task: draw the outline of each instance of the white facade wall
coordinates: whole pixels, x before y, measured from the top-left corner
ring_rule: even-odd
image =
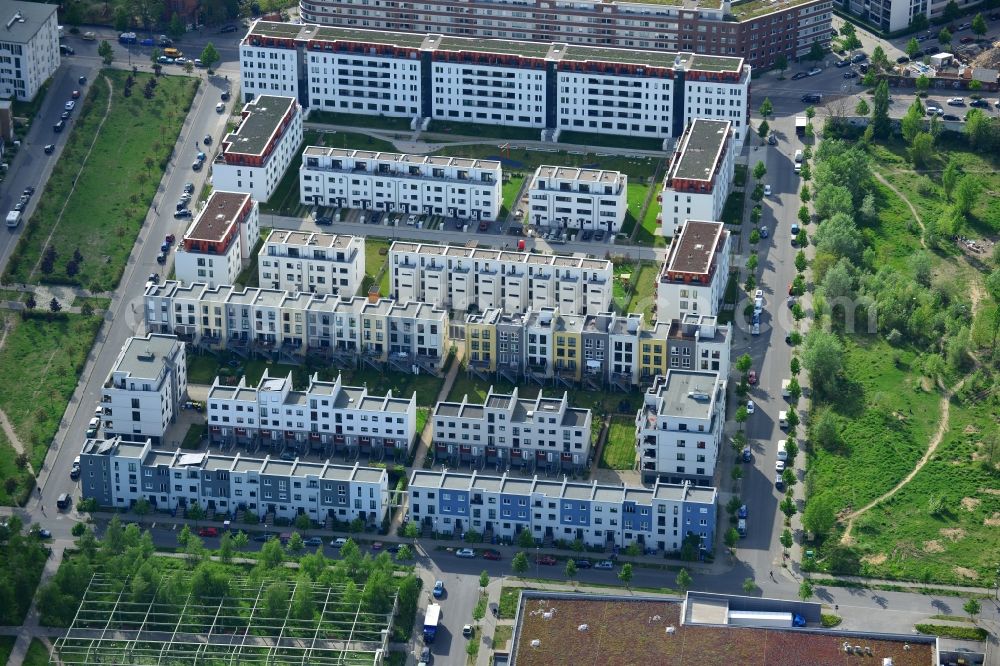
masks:
[[[421,86],[419,61],[350,53],[331,53],[307,51],[305,57],[309,80],[309,103],[310,109],[343,113],[395,117],[416,117],[420,115]]]
[[[750,74],[749,69],[743,73],[741,81],[737,83],[710,81],[701,81],[691,74],[685,81],[685,91],[684,126],[686,127],[696,118],[719,120],[726,120],[732,122],[733,138],[732,151],[737,154],[741,151],[746,137],[748,126],[748,107]]]
[[[0,98],[15,99],[19,101],[29,101],[33,99],[41,85],[54,74],[60,63],[59,40],[56,5],[15,2],[4,2],[1,18],[2,22],[15,21],[12,32],[9,27],[5,34],[0,32]],[[14,20],[17,15],[21,16],[24,22]]]
[[[627,176],[618,172],[612,172],[562,167],[542,166],[536,170],[528,188],[529,208],[529,222],[535,225],[574,229],[604,230],[613,233],[620,231],[627,211]]]
[[[240,47],[241,75],[241,83],[240,88],[244,102],[248,102],[262,95],[275,95],[299,98],[298,79],[298,54],[294,49],[266,47],[256,47],[245,44]]]
[[[720,220],[723,207],[725,203],[726,194],[715,188],[710,192],[703,193],[693,192],[679,192],[670,187],[664,186],[662,193],[661,222],[657,230],[658,235],[669,237],[678,236],[685,221],[689,219],[712,220]]]
[[[234,283],[242,270],[241,250],[239,241],[229,244],[224,254],[210,254],[184,250],[180,248],[174,254],[175,278],[185,283],[203,282],[212,287]]]
[[[632,76],[617,76],[601,73],[582,73],[559,71],[557,75],[559,101],[557,127],[561,130],[647,137],[668,137],[672,135],[672,101],[675,97],[673,79],[639,78]]]
[[[711,281],[707,284],[665,282],[661,281],[657,286],[657,317],[659,321],[667,321],[675,319],[682,319],[688,314],[717,316],[729,273],[729,245],[727,241],[724,251],[719,254],[720,261]]]
[[[432,62],[433,96],[433,119],[482,123],[518,127],[544,127],[546,119],[545,69],[527,69],[466,63]]]
[[[259,285],[280,290],[354,296],[360,287],[365,273],[365,245],[363,237],[330,235],[332,234],[275,231],[265,242],[259,253],[258,266]]]

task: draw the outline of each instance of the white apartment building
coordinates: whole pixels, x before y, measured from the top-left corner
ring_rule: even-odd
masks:
[[[405,460],[416,435],[416,396],[394,397],[391,391],[384,395],[371,395],[365,387],[344,386],[339,375],[333,382],[321,381],[314,374],[305,390],[294,390],[291,375],[283,378],[271,378],[266,371],[256,388],[247,386],[245,377],[235,386],[223,385],[217,377],[208,393],[207,416],[210,441],[225,446],[237,445],[252,450],[263,448],[282,455],[286,459],[321,450],[325,456],[341,453],[355,456],[368,455],[370,459]]]
[[[613,234],[621,230],[627,210],[627,176],[619,172],[571,167],[541,166],[534,173],[528,187],[529,211],[528,221],[533,225],[572,229],[603,230]]]
[[[233,518],[240,509],[289,520],[303,514],[321,523],[329,517],[343,523],[359,520],[373,526],[381,524],[389,511],[388,474],[385,469],[321,462],[248,457],[241,454],[229,455],[219,453],[153,449],[151,441],[133,442],[114,438],[105,440],[87,439],[81,452],[81,490],[84,498],[93,498],[101,507],[128,508],[143,498],[154,508],[163,511],[181,509],[195,505]]]
[[[662,203],[658,233],[663,236],[677,236],[685,220],[720,220],[733,181],[735,152],[730,121],[699,119],[690,123],[676,146],[659,198]]]
[[[570,543],[579,540],[586,546],[604,548],[624,548],[634,544],[664,553],[677,553],[689,534],[696,535],[707,552],[712,551],[716,529],[716,489],[688,484],[671,485],[657,481],[649,488],[570,481],[566,479],[530,478],[458,472],[447,470],[413,470],[408,484],[409,508],[413,520],[439,533],[456,534],[472,529],[490,539],[494,537],[513,540],[521,531],[528,531],[539,545],[550,539]]]
[[[506,39],[474,39],[388,29],[383,31],[257,21],[244,38],[240,48],[243,79],[254,83],[262,73],[271,86],[307,71],[310,89],[302,98],[307,107],[364,115],[413,117],[416,124],[420,119],[503,125],[539,129],[539,136],[554,136],[563,130],[662,139],[677,137],[694,117],[732,121],[736,149],[742,146],[748,122],[750,69],[740,57],[696,55],[693,47],[680,52],[646,51],[565,44],[551,39],[535,42]],[[244,89],[246,100],[260,93],[252,86]]]
[[[356,236],[283,230],[275,229],[265,241],[258,258],[258,284],[273,289],[353,297],[359,290],[365,274],[365,238]]]
[[[398,301],[419,301],[462,312],[500,308],[509,313],[521,313],[546,306],[558,307],[560,311],[569,314],[602,313],[610,308],[612,290],[613,270],[611,261],[575,256],[546,255],[471,247],[395,241],[389,249],[389,269],[391,273],[391,292]]]
[[[204,283],[211,287],[234,283],[242,270],[248,266],[259,235],[259,205],[249,194],[214,190],[185,233],[174,256],[175,278],[184,283]]]
[[[658,322],[682,319],[688,314],[717,316],[729,275],[730,261],[730,234],[721,222],[686,220],[670,246],[667,258],[659,274],[656,289]]]
[[[276,360],[299,362],[307,355],[320,355],[346,367],[354,367],[360,361],[373,364],[380,370],[393,369],[400,371],[440,373],[447,358],[449,323],[447,311],[424,303],[398,303],[388,299],[375,300],[260,288],[242,288],[226,285],[213,288],[203,283],[182,284],[173,280],[147,285],[145,293],[145,323],[149,331],[174,334],[186,342],[213,351],[232,349],[261,355]]]
[[[174,422],[177,413],[187,394],[186,356],[184,344],[172,335],[150,333],[143,337],[131,337],[125,343],[102,389],[100,401],[101,413],[100,417],[105,437],[119,437],[128,441],[144,441],[148,439],[159,444],[169,424]]]
[[[636,445],[643,482],[649,482],[658,479],[674,483],[688,481],[701,486],[711,486],[718,458],[725,420],[726,379],[718,373],[677,370],[669,370],[665,375],[658,377],[644,395],[644,402],[636,414]]]
[[[415,155],[310,146],[305,149],[300,170],[300,202],[306,205],[332,206],[409,213],[427,213],[474,220],[493,220],[497,218],[502,202],[502,169],[499,161],[437,156]]]
[[[268,201],[297,153],[303,140],[302,111],[295,97],[263,95],[256,97],[244,106],[238,127],[222,140],[219,153],[212,164],[212,180],[214,188],[226,191],[247,192],[257,201]]]
[[[502,470],[514,465],[531,470],[583,472],[590,459],[592,410],[571,407],[566,393],[560,398],[521,398],[516,387],[510,394],[496,393],[491,386],[483,403],[470,402],[466,394],[460,402],[437,402],[433,412],[433,459],[451,466],[468,464],[473,468],[494,467]]]
[[[14,0],[5,0],[0,11],[0,18],[5,24],[5,29],[0,31],[0,98],[14,99],[20,101],[32,101],[41,85],[53,75],[60,64],[59,35],[57,21],[58,5]]]

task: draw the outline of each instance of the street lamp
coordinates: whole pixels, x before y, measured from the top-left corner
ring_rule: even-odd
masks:
[[[540,547],[536,545],[536,578],[540,577],[539,567]]]

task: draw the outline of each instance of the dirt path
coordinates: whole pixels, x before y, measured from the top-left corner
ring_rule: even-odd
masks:
[[[925,230],[925,226],[920,217],[916,209],[906,196],[890,183],[885,178],[881,173],[873,170],[873,175],[877,180],[888,188],[906,204],[914,217],[921,230],[919,241],[922,247],[926,250],[926,244],[924,238]]]

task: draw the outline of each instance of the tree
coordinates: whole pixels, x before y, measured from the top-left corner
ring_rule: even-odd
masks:
[[[954,191],[954,208],[957,214],[965,216],[970,214],[982,189],[982,182],[978,176],[971,174],[967,174],[960,179]]]
[[[784,549],[788,549],[792,547],[793,543],[794,543],[793,536],[790,530],[785,528],[779,538],[780,542]]]
[[[206,68],[211,69],[215,63],[219,62],[220,56],[218,52],[212,43],[213,42],[208,42],[202,51],[200,58],[203,64]]]
[[[130,24],[131,20],[127,10],[123,5],[120,5],[115,8],[113,16],[114,27],[117,32],[121,32],[127,30]]]
[[[901,121],[901,129],[904,140],[907,144],[912,144],[914,138],[924,127],[924,110],[919,98],[915,98]]]
[[[951,22],[958,18],[961,14],[960,8],[955,0],[949,0],[944,9],[943,16],[945,22]]]
[[[804,365],[810,377],[810,383],[816,392],[824,396],[828,396],[835,386],[843,367],[844,348],[834,334],[818,327],[810,330],[805,340],[805,345],[802,356]]]
[[[191,74],[193,72],[194,66],[192,61],[188,60],[183,65],[184,69],[187,74]]]
[[[818,189],[816,198],[813,203],[815,212],[820,219],[825,220],[833,218],[838,214],[850,215],[854,210],[854,205],[850,190],[844,186],[836,185],[830,185]],[[819,234],[828,222],[824,222],[817,233]]]
[[[746,267],[749,272],[754,272],[758,266],[759,262],[759,258],[757,252],[752,252],[748,258],[746,262]]]
[[[818,40],[813,40],[811,47],[806,59],[817,61],[822,60],[825,56],[826,52]]]
[[[49,308],[52,313],[58,313],[62,308],[62,307],[58,300],[54,296],[49,304]]]
[[[564,572],[567,578],[572,581],[578,573],[578,570],[574,560],[572,558],[568,558],[564,570]]]
[[[396,554],[397,561],[404,562],[413,559],[414,555],[412,550],[408,544],[402,544]]]
[[[852,218],[844,212],[837,212],[820,225],[813,237],[813,242],[818,252],[829,254],[839,259],[845,257],[857,265],[863,250],[863,239]],[[821,209],[827,212],[836,204],[824,198],[822,202],[818,198],[816,203],[817,213]],[[841,201],[836,207],[842,208],[846,201]]]
[[[736,366],[737,370],[742,374],[745,380],[747,374],[752,367],[753,362],[752,357],[747,353],[745,353],[737,359]]]
[[[811,220],[811,214],[807,205],[801,205],[798,211],[797,217],[803,225],[808,224]]]
[[[919,132],[914,136],[909,149],[909,154],[913,163],[916,168],[925,168],[934,154],[934,139],[928,132]]]
[[[311,581],[308,576],[304,574],[300,574],[296,581],[289,611],[290,616],[299,620],[309,620],[313,618],[316,610],[313,598]]]
[[[887,81],[883,79],[877,85],[873,99],[872,116],[871,125],[873,129],[873,133],[876,138],[883,139],[888,138],[891,128],[889,117],[889,93]]]
[[[232,534],[228,531],[224,532],[220,541],[219,553],[219,557],[222,562],[228,564],[232,561],[235,553],[235,548]]]
[[[300,533],[296,532],[293,532],[287,544],[287,550],[294,554],[300,554],[305,548],[305,544]]]
[[[912,59],[917,52],[920,51],[920,47],[919,43],[915,38],[911,37],[906,46],[905,51],[908,57]]]
[[[633,568],[631,563],[625,563],[619,571],[618,576],[619,580],[629,589],[633,576]]]
[[[185,32],[185,26],[179,15],[175,12],[173,13],[167,28],[167,33],[171,38],[176,39],[180,38]]]
[[[675,582],[679,590],[686,592],[691,586],[693,582],[692,578],[686,568],[681,568],[678,572],[675,578]]]
[[[748,419],[749,415],[745,405],[741,405],[737,410],[734,416],[734,420],[738,423],[741,429],[745,423]]]
[[[773,105],[769,98],[765,97],[765,98],[761,104],[759,111],[761,116],[766,119],[769,116],[773,114]]]
[[[801,364],[797,356],[793,356],[790,362],[790,371],[793,376],[797,376],[801,369]]]
[[[182,549],[186,547],[192,536],[192,533],[188,525],[184,525],[178,534],[177,539],[178,544]],[[105,542],[108,542],[108,536],[111,528],[109,524],[108,532],[106,530],[105,538]]]
[[[802,392],[802,390],[798,381],[797,377],[792,377],[789,381],[788,389],[789,399],[792,404],[797,404]],[[793,457],[789,452],[789,458]],[[787,444],[791,445],[792,441]]]
[[[991,350],[995,351],[998,332],[1000,332],[1000,267],[992,271],[987,277],[985,281],[986,290],[990,295],[996,307],[994,311],[992,326],[992,333]]]
[[[913,17],[909,25],[909,29],[914,32],[920,32],[928,29],[929,23],[927,16],[923,13],[916,13]]]
[[[529,567],[528,559],[525,553],[522,551],[514,555],[511,565],[514,573],[519,576],[523,576],[528,571]]]
[[[779,506],[780,510],[785,514],[787,518],[791,518],[798,511],[794,500],[790,496],[786,495]]]
[[[200,521],[205,519],[206,513],[199,503],[195,502],[186,507],[186,517],[194,521],[196,525]]]
[[[249,541],[249,537],[244,531],[240,530],[232,537],[233,544],[236,549],[241,551],[248,545]]]
[[[988,29],[986,21],[981,13],[978,13],[973,19],[971,23],[971,28],[972,32],[981,38],[987,33]]]
[[[884,50],[881,46],[876,46],[873,51],[871,57],[871,65],[875,70],[879,74],[883,73],[891,68],[891,64]]]
[[[770,126],[766,120],[762,120],[758,128],[757,133],[760,139],[765,140],[770,131]]]
[[[947,47],[951,42],[953,37],[951,33],[946,26],[940,30],[938,34],[938,41],[943,47]]]
[[[37,301],[36,301],[33,293],[29,293],[27,300],[25,302],[25,306],[29,311],[34,310],[37,306]]]
[[[967,140],[969,144],[973,149],[983,151],[989,151],[996,144],[995,137],[996,132],[993,119],[987,116],[981,109],[973,108],[966,114],[964,131]]]
[[[265,616],[275,619],[279,619],[285,617],[288,608],[289,598],[289,591],[287,585],[284,581],[275,581],[269,585],[265,590],[262,603]]]
[[[805,254],[803,250],[799,250],[796,255],[795,260],[795,266],[796,270],[800,273],[804,272],[808,266],[808,261]]]
[[[860,99],[855,107],[855,114],[859,116],[866,117],[870,112],[870,108],[866,101],[862,98]]]
[[[800,585],[798,595],[804,602],[814,596],[814,590],[813,585],[809,579],[804,579]]]
[[[960,176],[959,166],[954,156],[952,154],[942,173],[941,182],[947,199],[950,201]]]
[[[742,588],[745,594],[752,594],[757,591],[758,588],[753,578],[748,577],[743,581]]]
[[[827,492],[812,495],[806,503],[802,518],[803,526],[809,531],[817,535],[824,535],[834,526],[836,519],[834,500],[834,494]]]
[[[739,533],[735,528],[731,527],[727,531],[724,536],[724,540],[727,547],[731,549],[734,549],[739,541]]]
[[[520,547],[525,548],[530,548],[535,546],[535,542],[534,538],[528,530],[523,530],[517,534],[517,542]]]
[[[929,89],[931,81],[929,77],[924,74],[920,74],[915,81],[915,87],[918,92],[922,93],[926,93]]]
[[[788,67],[788,61],[787,56],[783,54],[779,54],[775,59],[774,64],[775,69],[779,70],[779,78],[783,78],[784,71],[786,71]]]
[[[270,538],[263,546],[260,551],[258,561],[261,567],[266,570],[278,568],[284,562],[284,552],[280,542],[274,538]]]
[[[98,55],[102,58],[104,65],[110,65],[114,58],[114,52],[109,42],[103,39],[98,46]]]
[[[817,445],[828,451],[835,452],[839,451],[843,445],[841,433],[841,418],[830,409],[822,409],[814,418],[811,425],[811,440]]]
[[[483,591],[489,584],[490,579],[488,571],[482,570],[479,576],[479,586]]]
[[[755,179],[759,182],[763,179],[767,172],[766,166],[762,161],[758,161],[754,167],[753,171],[753,175]]]
[[[88,531],[87,525],[84,523],[76,522],[71,529],[71,535],[77,538],[81,537],[84,533]]]

